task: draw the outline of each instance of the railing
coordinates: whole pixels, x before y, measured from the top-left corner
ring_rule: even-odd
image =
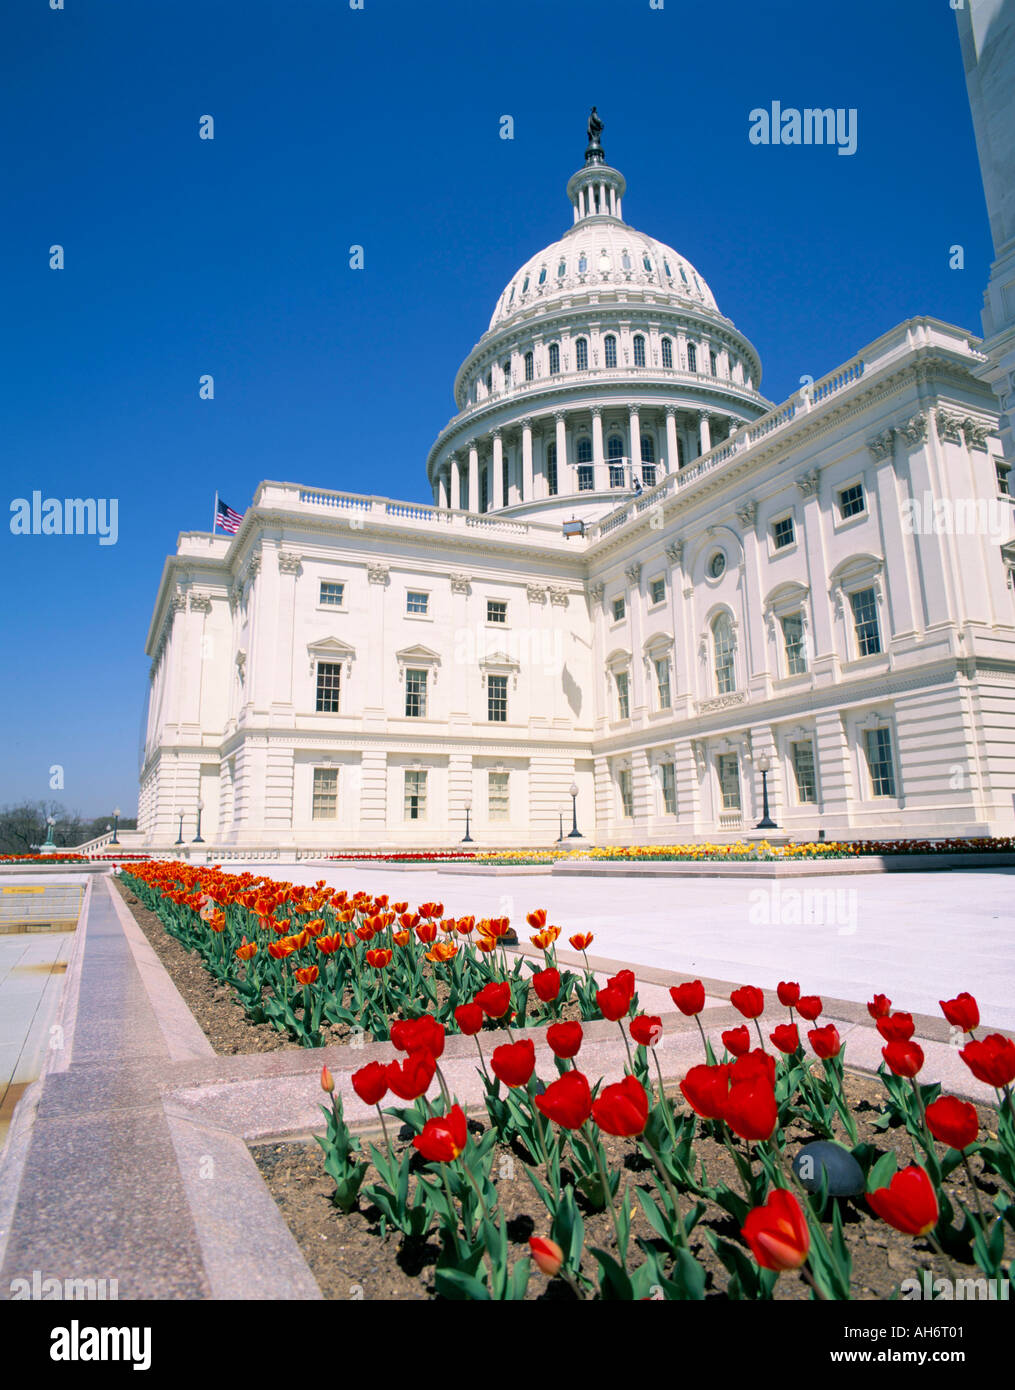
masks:
[[[559,528],[544,523],[520,521],[487,513],[474,513],[460,509],[442,508],[426,504],[404,503],[388,499],[320,490],[297,489],[299,503],[355,512],[376,522],[388,520],[398,523],[408,522],[444,528],[471,528],[480,527],[486,531],[520,536],[532,531],[540,541],[549,536],[559,537]]]

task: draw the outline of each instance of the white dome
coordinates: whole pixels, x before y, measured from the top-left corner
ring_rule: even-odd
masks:
[[[688,261],[673,248],[612,217],[600,216],[581,219],[559,240],[529,259],[509,282],[498,302],[489,325],[490,330],[500,327],[516,315],[553,306],[559,300],[589,293],[601,286],[650,295],[654,301],[719,311],[709,286]]]

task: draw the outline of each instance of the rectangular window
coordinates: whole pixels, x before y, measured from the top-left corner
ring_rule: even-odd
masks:
[[[428,611],[429,596],[426,592],[412,591],[408,591],[406,598],[406,612],[409,614],[426,615]]]
[[[864,741],[873,797],[895,797],[896,793],[891,731],[887,726],[864,732]]]
[[[781,618],[788,675],[804,674],[807,670],[806,652],[804,646],[803,619],[802,614],[792,614]]]
[[[427,670],[407,670],[405,674],[406,694],[405,713],[407,717],[422,718],[426,717],[427,703]]]
[[[795,528],[793,516],[778,519],[772,526],[773,547],[777,550],[785,548],[793,544],[795,540]]]
[[[654,661],[657,682],[659,709],[664,710],[671,707],[670,675],[670,665],[669,658],[661,658]]]
[[[632,774],[630,769],[621,769],[618,774],[618,783],[621,797],[622,813],[625,818],[633,818],[633,803]]]
[[[488,776],[488,813],[490,821],[507,821],[509,817],[509,794],[508,785],[509,773],[501,771],[489,771]]]
[[[880,653],[882,649],[875,591],[873,587],[855,592],[850,595],[858,653],[861,657]]]
[[[722,801],[723,811],[741,811],[741,798],[738,759],[735,753],[717,755],[717,765]]]
[[[813,803],[817,801],[816,788],[816,780],[813,743],[809,740],[796,742],[791,745],[792,763],[796,787],[797,799],[798,803]]]
[[[624,597],[613,599],[612,603],[613,621],[620,621],[624,619],[626,615],[626,603]]]
[[[324,606],[342,606],[344,595],[344,583],[332,581],[321,581],[319,603]]]
[[[312,819],[317,820],[337,818],[338,768],[315,768],[313,774]]]
[[[629,719],[629,680],[627,672],[617,672],[616,677],[616,682],[618,701],[618,714],[620,719]]]
[[[840,491],[838,497],[840,518],[844,520],[864,512],[866,508],[863,483],[856,483]]]
[[[714,376],[718,374],[718,361],[716,353],[714,351],[710,351],[709,355],[710,359],[710,366],[711,374]]]
[[[487,679],[488,695],[488,720],[495,722],[507,722],[507,687],[508,677],[504,675],[489,675]]]
[[[1002,496],[1012,496],[1010,475],[1011,471],[1011,466],[998,459],[995,459],[995,467],[996,473],[998,494]]]
[[[424,820],[426,815],[427,770],[406,769],[405,773],[404,796],[404,820]]]
[[[548,448],[546,468],[548,492],[550,496],[557,495],[558,485],[556,454],[555,445]]]
[[[651,581],[650,588],[650,592],[651,602],[653,605],[661,603],[665,600],[666,591],[665,580],[661,578]]]
[[[341,663],[317,662],[316,711],[332,713],[339,711]]]
[[[594,490],[594,470],[593,465],[578,465],[578,491]]]
[[[660,764],[660,775],[663,805],[664,813],[670,815],[676,815],[675,769],[673,763],[665,762]]]
[[[491,623],[506,624],[507,618],[507,601],[487,600],[487,622]]]

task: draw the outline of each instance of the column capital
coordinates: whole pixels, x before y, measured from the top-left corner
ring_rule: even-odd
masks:
[[[565,410],[560,409],[554,410],[553,415],[554,420],[558,423],[565,422],[567,417],[568,412]]]
[[[593,417],[602,417],[605,408],[600,404],[596,404],[591,407],[591,413]]]
[[[675,419],[677,415],[677,408],[673,405],[669,404],[665,406],[665,415],[667,419]]]

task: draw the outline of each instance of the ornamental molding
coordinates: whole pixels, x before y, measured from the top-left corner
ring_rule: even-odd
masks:
[[[212,609],[212,600],[210,595],[202,593],[190,593],[190,607],[191,611],[197,611],[205,613],[210,613]]]
[[[261,558],[259,553],[251,556],[246,567],[244,579],[248,582],[253,582],[259,574],[261,566]]]
[[[642,566],[640,562],[634,562],[626,567],[624,572],[629,582],[633,586],[639,586],[642,570]]]
[[[989,424],[975,420],[967,416],[962,423],[963,430],[967,447],[979,450],[986,450],[987,442],[993,431]]]
[[[302,567],[302,556],[295,552],[279,551],[277,557],[278,568],[280,573],[297,575]]]
[[[399,683],[403,682],[406,669],[422,667],[432,672],[434,685],[437,681],[441,658],[438,653],[421,644],[414,644],[395,653],[399,676]]]
[[[520,667],[520,662],[500,649],[483,657],[479,662],[481,687],[486,687],[487,675],[508,675],[512,677],[512,688],[517,690]]]
[[[547,600],[547,589],[545,585],[533,584],[526,584],[526,592],[529,602],[541,604],[546,604]]]
[[[366,567],[367,571],[368,582],[372,584],[385,586],[388,585],[390,578],[390,567],[380,563],[372,562],[368,562]]]
[[[664,548],[667,557],[673,565],[679,565],[682,563],[684,551],[684,542],[681,540],[668,543]]]
[[[604,583],[600,582],[595,582],[587,585],[586,590],[588,598],[597,603],[601,601],[603,597],[605,589]]]
[[[347,676],[351,674],[352,663],[356,655],[355,649],[339,638],[327,637],[308,644],[307,650],[310,661],[310,674],[314,673],[318,661],[332,662],[341,666],[343,674]]]
[[[820,474],[818,468],[813,468],[795,478],[796,486],[805,498],[816,494],[819,486]]]
[[[472,577],[469,573],[457,572],[450,574],[450,584],[452,593],[465,594],[467,595],[471,593],[471,581]]]
[[[695,702],[695,707],[698,714],[704,714],[746,704],[747,696],[746,692],[738,691]]]
[[[927,438],[928,426],[928,416],[921,411],[900,424],[899,430],[908,444],[915,446],[924,442]]]
[[[553,605],[565,608],[569,606],[569,592],[565,587],[550,585],[549,590],[550,600]]]
[[[891,427],[867,442],[867,447],[875,463],[887,459],[891,459],[893,454],[895,429]]]
[[[176,591],[172,594],[169,600],[169,609],[171,613],[182,612],[186,610],[187,602],[187,597],[186,593],[182,588],[178,587]]]
[[[736,514],[739,521],[744,528],[749,527],[755,523],[757,512],[757,504],[755,500],[751,499],[740,506],[736,508]]]
[[[935,412],[935,419],[939,441],[958,444],[962,444],[963,421],[961,417],[949,413],[938,408]]]

